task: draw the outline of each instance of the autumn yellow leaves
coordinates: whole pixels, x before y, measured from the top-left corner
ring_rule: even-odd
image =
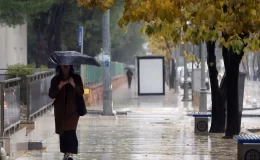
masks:
[[[88,9],[92,9],[96,7],[97,7],[103,11],[105,11],[111,8],[112,8],[113,4],[114,6],[115,0],[77,0],[79,6],[83,6],[87,8]]]
[[[119,21],[119,26],[123,27],[127,25],[131,22],[140,22],[144,24],[145,31],[142,32],[150,36],[157,35],[163,36],[177,44],[181,42],[185,43],[190,42],[197,44],[202,40],[205,41],[214,41],[220,38],[220,46],[231,47],[238,54],[242,49],[255,51],[260,49],[260,11],[260,0],[191,0],[124,0],[125,4],[125,9],[123,15]],[[104,11],[112,7],[116,0],[78,0],[78,5],[90,8],[98,7]],[[190,25],[186,23],[190,21]],[[226,38],[222,37],[226,34]]]
[[[172,58],[172,48],[174,48],[174,43],[171,41],[167,41],[164,37],[160,36],[158,37],[151,37],[147,38],[147,40],[149,43],[148,48],[149,52],[153,53],[151,54],[159,55],[163,55],[165,59],[166,63],[166,65],[170,63],[167,62],[170,62]]]
[[[167,20],[167,21],[172,23],[177,17],[181,16],[180,7],[178,4],[181,3],[177,0],[173,1],[173,0],[145,0],[138,2],[129,4],[125,4],[125,11],[123,16],[120,20],[118,25],[122,27],[127,25],[130,21],[135,22],[145,21],[146,22],[151,22],[158,18],[160,18],[162,21]]]

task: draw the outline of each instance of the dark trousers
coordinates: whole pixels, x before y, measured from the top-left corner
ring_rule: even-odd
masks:
[[[68,131],[64,131],[64,133],[58,137],[60,137],[60,152],[65,153],[79,154],[78,153],[78,140],[76,134],[76,130],[72,130]]]
[[[128,87],[131,88],[131,85],[132,77],[128,77]]]

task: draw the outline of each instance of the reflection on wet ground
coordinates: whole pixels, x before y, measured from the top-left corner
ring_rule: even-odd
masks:
[[[194,135],[194,121],[193,117],[187,116],[187,112],[194,110],[190,102],[182,102],[180,94],[177,94],[172,91],[167,91],[165,96],[150,96],[136,97],[134,89],[128,90],[126,86],[112,94],[114,97],[114,109],[129,111],[127,115],[122,115],[111,117],[96,115],[88,115],[80,119],[77,135],[80,143],[79,148],[79,154],[74,158],[80,160],[169,160],[236,160],[237,146],[235,140],[226,140],[222,139],[223,134]],[[54,123],[43,123],[53,119],[53,111],[45,116],[37,123],[40,130],[51,133],[44,142],[45,149],[42,151],[36,151],[28,152],[16,160],[57,160],[62,159],[63,155],[59,151],[59,141],[58,137],[54,132]],[[242,123],[242,127],[251,127],[258,124],[256,118],[243,118]],[[102,105],[98,103],[87,108],[91,109],[102,109]]]
[[[78,131],[78,135],[80,143],[79,155],[74,157],[77,159],[116,160],[146,159],[163,160],[181,160],[185,159],[190,160],[206,160],[215,159],[222,160],[226,159],[235,160],[236,152],[236,144],[234,140],[221,140],[222,134],[212,134],[208,136],[200,136],[194,134],[193,119],[182,114],[175,109],[161,109],[158,114],[158,109],[146,109],[137,109],[128,115],[127,116],[107,117],[89,115],[81,119]],[[20,160],[24,160],[28,159],[33,160],[44,159],[53,160],[62,159],[62,156],[59,152],[58,136],[54,135],[45,141],[46,150],[39,152],[37,151],[29,153],[25,156],[17,159]]]

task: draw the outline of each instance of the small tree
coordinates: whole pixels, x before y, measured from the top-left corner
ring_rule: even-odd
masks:
[[[163,55],[165,59],[166,75],[166,80],[169,85],[170,89],[174,88],[174,82],[176,75],[176,64],[174,58],[173,56],[172,58],[172,51],[174,48],[174,43],[171,41],[166,40],[164,37],[160,36],[152,36],[148,38],[148,44],[149,42],[148,49],[152,54],[159,55]]]

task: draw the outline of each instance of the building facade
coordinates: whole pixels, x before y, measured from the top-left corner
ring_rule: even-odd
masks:
[[[6,69],[8,65],[11,65],[19,63],[23,64],[27,64],[27,26],[28,25],[24,24],[22,25],[18,25],[11,27],[3,25],[0,25],[0,69]]]

